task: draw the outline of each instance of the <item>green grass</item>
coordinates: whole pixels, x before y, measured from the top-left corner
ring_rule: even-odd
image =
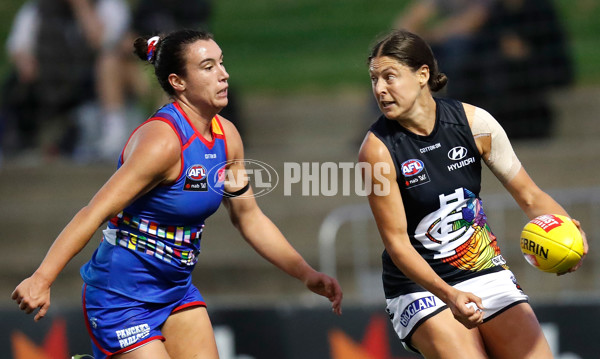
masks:
[[[368,86],[366,58],[371,43],[376,35],[389,29],[398,8],[398,1],[378,1],[377,7],[371,2],[360,0],[305,0],[301,1],[279,0],[263,0],[259,1],[221,1],[216,4],[216,11],[212,29],[226,56],[226,64],[234,82],[251,91],[301,91],[319,89],[326,91],[344,86]]]
[[[245,92],[321,92],[334,91],[343,87],[367,89],[369,84],[365,60],[371,44],[381,34],[389,30],[394,19],[409,1],[394,0],[214,0],[214,15],[210,26],[225,54],[225,63],[231,75],[231,82]],[[600,3],[596,0],[555,0],[571,39],[571,46],[576,66],[576,78],[579,85],[600,85],[600,68],[597,64],[600,57]],[[21,0],[1,0],[0,5],[0,76],[4,77],[8,69],[4,44],[9,27]]]
[[[600,84],[600,68],[598,65],[600,58],[600,2],[593,0],[580,0],[576,1],[564,0],[556,1],[558,10],[562,16],[563,22],[570,38],[572,52],[576,67],[576,73],[577,83],[583,85],[595,85]]]
[[[385,0],[372,1],[360,0],[263,0],[251,1],[231,0],[215,2],[216,10],[212,29],[226,54],[226,62],[233,81],[246,91],[290,92],[307,91],[330,91],[344,86],[348,87],[365,88],[369,86],[365,61],[370,46],[376,37],[389,29],[394,19],[408,2]],[[600,84],[600,69],[597,65],[600,55],[600,4],[594,0],[555,0],[569,37],[576,69],[576,82],[580,85],[591,85]]]

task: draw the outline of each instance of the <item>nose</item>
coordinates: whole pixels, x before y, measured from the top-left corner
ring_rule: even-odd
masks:
[[[384,81],[374,81],[373,84],[373,91],[376,97],[380,97],[381,95],[385,93],[385,85]]]
[[[220,79],[225,81],[229,79],[230,76],[223,65],[221,65],[220,68],[221,72],[220,77]]]

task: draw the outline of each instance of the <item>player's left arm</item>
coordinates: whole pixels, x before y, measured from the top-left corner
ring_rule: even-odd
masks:
[[[508,191],[528,217],[532,219],[543,214],[558,214],[570,217],[564,208],[549,195],[537,186],[528,174],[518,159],[503,128],[486,110],[469,105],[465,105],[465,109],[479,151],[485,163]],[[588,245],[585,233],[582,229],[579,221],[572,219],[580,231],[584,242],[584,257],[588,250]],[[580,267],[581,262],[570,270],[573,271]]]
[[[260,209],[253,195],[251,185],[245,192],[234,197],[224,197],[224,204],[229,213],[232,222],[252,248],[264,258],[288,274],[300,280],[312,291],[329,299],[332,303],[332,309],[337,314],[341,314],[342,291],[336,279],[314,270],[291,245],[278,228]],[[228,121],[222,121],[227,138],[229,166],[227,170],[232,172],[226,177],[236,179],[245,178],[244,157],[242,141],[235,127]],[[242,181],[237,181],[233,183],[225,183],[224,189],[228,193],[236,193],[243,189],[247,183],[236,183]]]

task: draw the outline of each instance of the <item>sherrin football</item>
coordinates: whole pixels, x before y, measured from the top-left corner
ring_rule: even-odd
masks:
[[[526,224],[522,231],[520,242],[521,250],[528,263],[542,271],[552,273],[563,273],[578,263],[583,255],[583,240],[580,232],[571,219],[565,216],[549,214],[537,217]]]

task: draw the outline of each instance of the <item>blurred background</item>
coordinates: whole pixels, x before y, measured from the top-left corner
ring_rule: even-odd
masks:
[[[344,290],[346,313],[342,319],[330,318],[326,303],[258,256],[232,227],[223,208],[207,221],[194,281],[205,297],[223,342],[235,349],[225,358],[409,358],[384,320],[389,342],[371,344],[362,339],[383,312],[384,299],[380,283],[380,257],[383,247],[363,197],[353,195],[302,195],[301,184],[291,186],[291,195],[284,194],[285,163],[354,163],[364,134],[379,115],[371,93],[366,60],[371,45],[380,36],[394,27],[410,28],[428,40],[450,81],[442,96],[450,96],[488,109],[507,130],[520,160],[539,186],[553,195],[585,228],[592,249],[578,273],[559,277],[538,271],[525,262],[519,250],[519,234],[527,220],[492,174],[485,167],[482,196],[491,225],[510,266],[543,321],[553,321],[546,334],[556,336],[556,354],[569,348],[570,358],[584,358],[599,347],[590,340],[579,346],[580,332],[563,333],[572,322],[600,320],[600,254],[595,250],[600,204],[600,124],[596,123],[600,107],[600,3],[595,0],[368,1],[354,0],[257,0],[253,1],[79,0],[0,1],[0,6],[0,252],[0,308],[3,318],[0,357],[24,357],[14,333],[18,330],[40,344],[51,325],[35,326],[14,308],[9,295],[17,284],[35,270],[59,231],[113,173],[118,153],[129,133],[165,101],[149,67],[134,59],[130,48],[136,35],[146,35],[179,27],[202,27],[214,33],[230,76],[230,104],[222,114],[238,125],[246,146],[246,158],[270,164],[280,176],[280,184],[268,195],[258,198],[259,204],[312,266],[336,276]],[[69,350],[89,351],[80,312],[80,266],[89,259],[100,239],[99,235],[71,262],[53,286],[52,316],[68,318]],[[268,354],[255,348],[261,337],[243,323],[256,325],[264,318],[263,329],[282,328],[281,348]],[[338,329],[363,348],[364,356],[345,356]],[[321,334],[311,354],[301,353],[307,346],[293,344],[296,336]],[[235,336],[237,345],[226,341]]]

